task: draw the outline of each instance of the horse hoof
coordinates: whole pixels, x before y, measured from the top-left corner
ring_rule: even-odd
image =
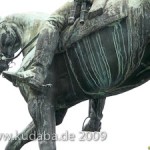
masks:
[[[100,132],[101,128],[101,124],[100,120],[94,119],[90,119],[87,124],[83,125],[82,131],[95,132]]]

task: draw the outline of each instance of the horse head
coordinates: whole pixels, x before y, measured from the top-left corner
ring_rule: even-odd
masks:
[[[9,63],[11,62],[11,58],[10,60],[9,58],[13,57],[15,53],[20,47],[21,41],[17,30],[17,26],[15,24],[3,21],[3,22],[0,23],[0,75],[5,69],[6,71],[9,67]]]

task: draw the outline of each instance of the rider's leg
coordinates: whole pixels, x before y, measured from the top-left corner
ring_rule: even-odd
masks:
[[[48,74],[48,67],[51,65],[55,51],[58,45],[59,35],[59,29],[57,29],[57,27],[51,23],[47,22],[45,25],[45,26],[41,32],[40,32],[36,46],[36,49],[32,63],[29,68],[25,71],[23,71],[15,73],[11,73],[7,72],[7,71],[3,73],[6,78],[11,74],[11,77],[15,80],[19,80],[19,81],[28,83],[30,86],[36,89],[41,89],[42,86],[47,83],[44,82]]]

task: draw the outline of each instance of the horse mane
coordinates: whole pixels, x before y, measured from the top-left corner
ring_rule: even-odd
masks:
[[[49,14],[37,12],[29,12],[27,13],[18,13],[10,15],[7,16],[2,19],[1,18],[0,24],[2,24],[2,26],[6,26],[6,27],[8,26],[14,29],[17,29],[14,31],[17,31],[20,36],[20,38],[22,42],[20,43],[25,44],[26,44],[26,42],[31,39],[28,39],[28,38],[36,35],[37,33],[35,32],[39,32],[40,26],[41,28],[45,20],[47,20],[49,16]],[[30,34],[32,35],[29,35]]]
[[[0,18],[0,23],[5,22],[9,23],[13,23],[20,27],[20,26],[25,25],[23,26],[28,25],[29,25],[35,20],[39,21],[41,20],[45,20],[47,19],[49,15],[45,13],[35,12],[29,12],[27,13],[17,13],[9,15],[1,19]]]
[[[28,27],[32,26],[35,21],[39,23],[39,22],[48,20],[52,17],[56,15],[62,15],[66,16],[67,19],[69,13],[67,12],[70,12],[70,8],[73,3],[74,2],[68,2],[66,3],[61,7],[55,11],[51,13],[37,12],[33,12],[21,13],[17,13],[11,14],[7,16],[5,16],[2,18],[0,18],[0,24],[4,22],[9,23],[15,24],[19,27],[23,27],[22,28],[26,26],[27,27]]]

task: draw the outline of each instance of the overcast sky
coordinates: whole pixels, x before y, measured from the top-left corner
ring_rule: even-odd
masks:
[[[62,134],[66,132],[66,129],[70,133],[74,133],[78,138],[73,142],[68,141],[66,142],[57,142],[57,150],[68,150],[72,149],[79,150],[83,149],[90,150],[147,150],[150,145],[150,84],[149,82],[144,85],[129,92],[116,96],[111,97],[107,99],[105,108],[104,113],[104,117],[102,121],[102,131],[107,132],[108,138],[104,141],[92,141],[90,142],[86,141],[82,142],[77,139],[82,135],[80,133],[83,121],[87,117],[88,111],[88,103],[84,102],[74,107],[69,110],[65,119],[63,123],[57,129],[57,134]],[[11,133],[15,135],[16,131],[20,132],[24,129],[27,124],[32,120],[28,112],[27,105],[21,95],[18,89],[14,87],[10,82],[0,76],[0,133]],[[0,16],[8,15],[8,14],[25,12],[32,11],[49,12],[53,11],[65,2],[65,0],[7,0],[1,0],[0,7]],[[32,142],[23,147],[22,150],[27,150],[31,149],[34,150],[38,150],[38,145],[37,140],[36,142]],[[4,150],[4,148],[7,142],[2,140],[0,143],[0,150]],[[17,66],[20,64],[21,58],[16,60]]]

